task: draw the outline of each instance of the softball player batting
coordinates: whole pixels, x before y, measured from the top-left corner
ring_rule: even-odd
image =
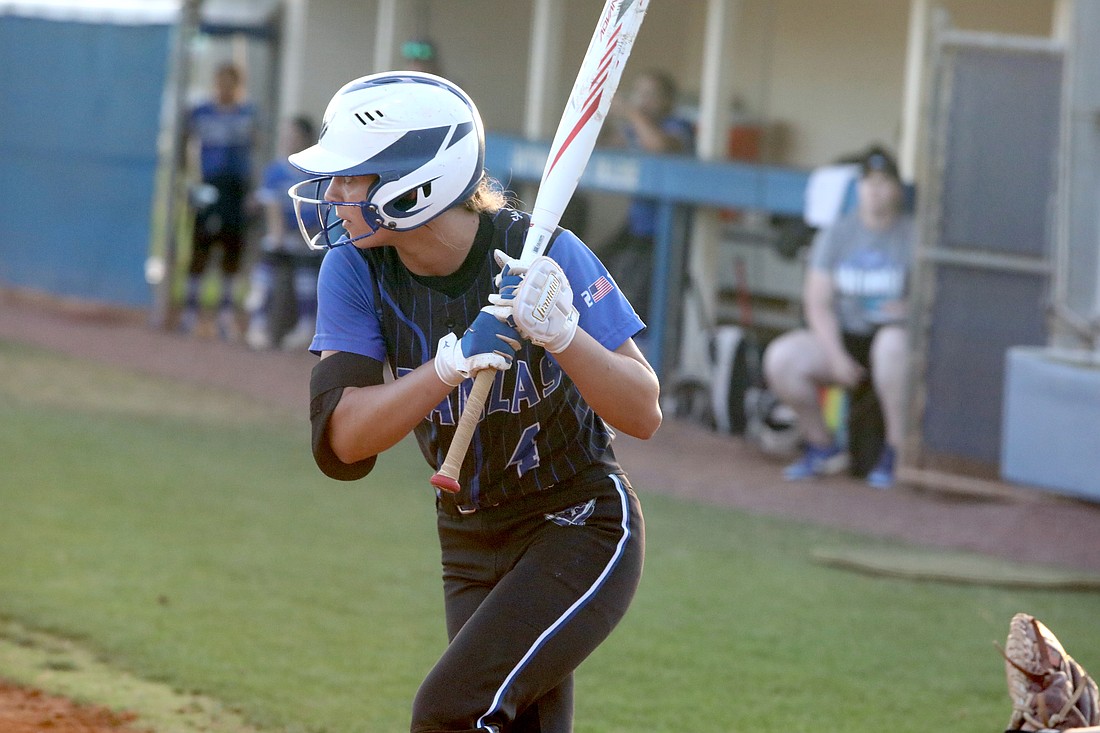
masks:
[[[475,731],[500,733],[572,731],[572,673],[622,619],[638,585],[644,558],[644,525],[638,501],[612,451],[613,429],[646,439],[661,425],[658,379],[632,339],[644,326],[603,265],[573,233],[558,229],[546,256],[524,267],[517,264],[530,217],[505,205],[504,196],[485,174],[483,125],[473,101],[453,83],[429,74],[394,72],[362,77],[343,86],[327,105],[319,143],[289,158],[292,164],[315,177],[290,189],[310,246],[328,248],[320,270],[317,332],[310,348],[321,357],[311,377],[312,450],[320,468],[333,479],[354,480],[369,474],[378,455],[413,431],[430,466],[441,465],[475,373],[488,367],[499,371],[461,472],[460,493],[436,492],[449,646],[422,684],[412,707],[412,732]],[[307,228],[308,210],[317,213],[318,230]]]

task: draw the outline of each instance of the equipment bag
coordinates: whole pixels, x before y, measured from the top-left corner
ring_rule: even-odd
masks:
[[[867,380],[850,391],[847,419],[847,440],[850,457],[850,473],[854,476],[862,478],[867,476],[877,462],[885,441],[885,424],[880,405],[873,387]]]
[[[746,409],[746,399],[753,391],[762,387],[760,350],[754,334],[740,326],[724,325],[717,327],[711,341],[711,383],[710,387],[711,407],[716,430],[723,433],[739,435],[745,432],[747,422]]]

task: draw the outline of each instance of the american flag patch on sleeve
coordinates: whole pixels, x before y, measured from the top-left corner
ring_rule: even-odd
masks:
[[[588,288],[593,303],[597,302],[614,290],[614,286],[610,280],[605,276],[601,276]]]

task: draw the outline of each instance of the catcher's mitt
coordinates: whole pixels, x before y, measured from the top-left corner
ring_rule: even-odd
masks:
[[[1100,724],[1100,696],[1097,685],[1074,659],[1066,653],[1060,642],[1048,628],[1032,616],[1018,612],[1012,619],[1003,653],[1005,661],[1008,691],[1013,704],[1013,711],[1008,726],[1009,731],[1063,730]]]

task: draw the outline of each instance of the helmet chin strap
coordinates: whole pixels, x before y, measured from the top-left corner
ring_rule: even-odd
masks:
[[[310,240],[309,245],[312,249],[321,250],[331,249],[368,238],[374,235],[380,227],[380,221],[372,222],[367,216],[367,205],[364,203],[359,205],[363,211],[364,219],[368,224],[369,231],[356,237],[350,237],[345,227],[338,222],[328,227],[323,228]],[[334,243],[331,239],[332,232],[338,228],[343,231]]]
[[[322,198],[321,191],[326,182],[331,181],[332,176],[323,176],[292,186],[288,193],[296,203],[295,211],[303,237],[311,249],[321,251],[352,243],[374,235],[380,228],[384,228],[384,223],[375,206],[365,201],[329,201]],[[332,215],[338,206],[352,207],[357,206],[370,231],[355,237],[350,237],[341,219]],[[318,226],[316,233],[310,234],[310,228],[303,219],[301,205],[307,205],[313,208]],[[302,195],[298,189],[308,185],[314,186],[313,196]],[[333,237],[338,229],[339,233],[334,242]]]

